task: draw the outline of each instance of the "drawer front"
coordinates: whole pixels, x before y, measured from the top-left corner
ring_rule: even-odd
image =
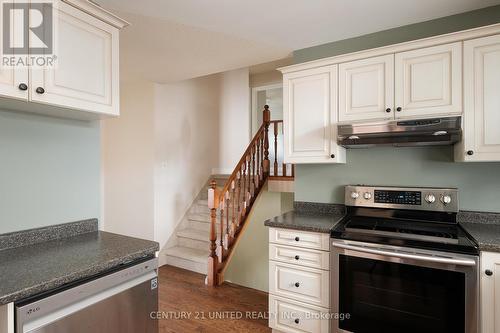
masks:
[[[319,233],[299,231],[290,229],[270,228],[270,242],[276,244],[291,245],[300,247],[316,249],[320,250],[329,251],[329,247],[330,235],[326,233]]]
[[[329,331],[328,309],[313,306],[287,299],[270,295],[269,298],[269,309],[270,313],[269,326],[274,329],[278,330],[282,332],[299,333],[307,332],[308,333],[328,333]]]
[[[294,247],[274,244],[270,244],[269,249],[269,259],[286,263],[295,264],[303,266],[321,269],[325,270],[329,270],[329,252],[321,251],[317,250]]]
[[[329,271],[322,270],[294,265],[270,261],[269,265],[270,277],[270,293],[275,295],[294,299],[303,302],[323,307],[329,307]]]

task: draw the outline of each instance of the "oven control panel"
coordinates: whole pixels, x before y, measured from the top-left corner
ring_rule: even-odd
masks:
[[[458,190],[454,188],[430,188],[398,187],[382,187],[358,185],[348,185],[345,189],[345,205],[350,206],[370,207],[379,208],[405,209],[449,212],[458,212]]]
[[[407,191],[385,190],[374,190],[374,202],[377,203],[398,204],[411,205],[421,205],[422,192],[418,191]]]

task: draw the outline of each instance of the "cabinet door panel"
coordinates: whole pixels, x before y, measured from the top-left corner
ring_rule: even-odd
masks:
[[[55,15],[58,36],[55,50],[57,58],[57,64],[56,68],[32,69],[32,101],[112,115],[118,113],[118,30],[64,3],[60,3]],[[36,87],[42,87],[46,93],[40,94],[36,92]]]
[[[464,66],[465,70],[464,77],[465,110],[464,115],[464,140],[463,149],[464,159],[470,161],[500,161],[500,94],[498,93],[500,85],[500,35],[488,37],[464,42]],[[465,151],[472,151],[473,155],[467,155]]]
[[[17,99],[28,100],[28,91],[19,89],[19,85],[22,83],[28,85],[28,69],[25,67],[11,67],[3,66],[3,60],[0,64],[0,97],[16,98]],[[16,39],[24,33],[21,31],[22,25],[15,21],[20,18],[14,14],[11,18],[10,36]],[[3,2],[0,2],[0,17],[4,18],[4,9]],[[4,36],[3,24],[0,24],[0,36]],[[3,43],[0,43],[0,48],[2,48],[1,54],[3,54]]]
[[[396,118],[442,116],[458,114],[462,113],[462,42],[398,53],[395,57],[395,106],[401,108],[401,112],[396,112]]]
[[[481,276],[480,280],[481,300],[481,333],[500,333],[500,253],[481,252]],[[490,276],[485,274],[486,270],[490,270],[493,274]]]
[[[345,63],[339,65],[339,121],[343,122],[348,121],[381,120],[393,118],[394,88],[394,55],[382,56]],[[386,112],[388,108],[392,111]]]
[[[345,161],[345,150],[336,145],[337,97],[337,66],[330,66],[284,75],[284,121],[285,163],[333,163]]]

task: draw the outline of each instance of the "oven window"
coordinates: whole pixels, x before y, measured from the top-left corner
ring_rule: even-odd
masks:
[[[355,257],[340,255],[339,280],[339,313],[350,313],[350,318],[339,322],[339,327],[349,332],[362,333],[402,333],[465,333],[465,273],[441,270]]]

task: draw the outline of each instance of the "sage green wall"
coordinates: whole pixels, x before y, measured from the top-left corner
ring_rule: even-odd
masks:
[[[500,163],[453,163],[453,147],[394,148],[393,147],[355,150],[347,150],[347,165],[300,165],[296,166],[295,200],[330,203],[343,203],[343,186],[347,184],[356,184],[459,187],[460,191],[461,209],[500,212]],[[300,50],[294,51],[294,62],[298,63],[331,56],[422,38],[492,24],[500,22],[500,5],[478,10],[374,33],[367,35]]]
[[[0,234],[4,233],[100,216],[100,127],[98,122],[88,122],[60,119],[24,113],[0,111]]]
[[[269,237],[268,236],[269,228],[264,226],[264,221],[268,219],[293,209],[293,193],[281,193],[264,191],[259,197],[255,203],[254,210],[248,222],[249,224],[241,238],[233,257],[225,274],[225,280],[236,284],[266,292],[268,292],[269,275],[268,270]]]
[[[294,62],[299,63],[322,58],[378,47],[399,43],[467,29],[488,25],[500,22],[500,5],[498,5],[464,13],[441,18],[382,31],[376,32],[361,36],[294,51],[293,54]]]
[[[438,147],[400,148],[384,147],[365,149],[352,149],[347,151],[347,164],[339,165],[296,165],[295,194],[295,200],[300,201],[331,203],[344,203],[344,185],[350,184],[421,186],[456,187],[460,189],[460,208],[464,210],[472,210],[500,212],[500,163],[453,163],[453,148],[449,146]]]

